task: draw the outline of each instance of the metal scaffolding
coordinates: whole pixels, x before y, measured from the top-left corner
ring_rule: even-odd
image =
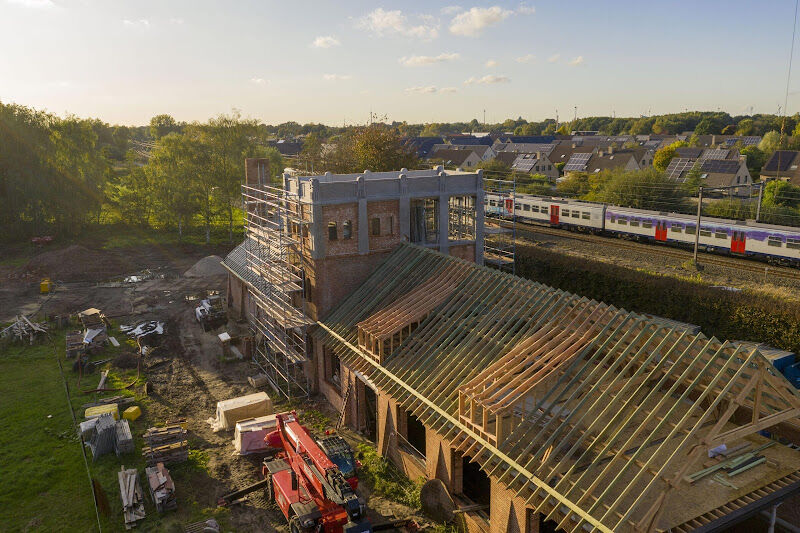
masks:
[[[311,207],[289,191],[265,185],[242,185],[245,213],[245,244],[247,268],[250,272],[251,287],[248,314],[255,341],[253,361],[265,374],[276,391],[288,398],[307,396],[310,392],[304,366],[307,359],[306,328],[314,322],[306,315],[305,285],[307,274],[303,251],[304,241],[308,235],[307,226],[310,222]]]
[[[516,274],[515,263],[516,228],[515,206],[516,188],[515,180],[504,180],[483,177],[485,198],[494,197],[499,197],[498,207],[504,216],[508,216],[508,221],[504,221],[499,216],[495,222],[486,221],[484,231],[484,259],[486,264],[507,272]],[[491,211],[487,209],[487,214]]]

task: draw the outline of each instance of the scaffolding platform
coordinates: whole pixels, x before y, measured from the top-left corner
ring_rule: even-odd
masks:
[[[314,322],[306,314],[305,290],[306,266],[303,261],[303,237],[306,225],[310,223],[311,208],[290,191],[265,185],[243,185],[242,191],[245,210],[245,259],[250,281],[251,295],[248,312],[255,343],[253,361],[266,376],[273,389],[287,398],[305,397],[310,393],[304,366],[307,360],[306,328]]]

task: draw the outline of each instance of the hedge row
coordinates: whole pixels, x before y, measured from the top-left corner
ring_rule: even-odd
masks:
[[[800,306],[779,298],[760,295],[747,291],[735,292],[716,289],[702,283],[651,274],[597,261],[576,258],[537,247],[518,244],[516,250],[517,274],[526,278],[635,312],[648,313],[698,325],[705,334],[722,339],[763,342],[776,347],[800,353]]]

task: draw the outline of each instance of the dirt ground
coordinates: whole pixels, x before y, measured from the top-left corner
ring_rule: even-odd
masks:
[[[217,333],[228,330],[232,335],[245,332],[245,325],[232,322],[212,332],[204,332],[194,318],[195,299],[206,290],[224,291],[225,277],[186,278],[181,275],[201,258],[214,253],[224,257],[225,250],[180,251],[145,248],[133,251],[112,252],[77,250],[47,250],[44,257],[34,257],[23,267],[0,267],[0,323],[12,320],[18,314],[67,315],[95,306],[120,324],[134,324],[146,320],[158,319],[167,323],[167,332],[159,349],[145,357],[143,372],[151,388],[145,415],[153,422],[185,417],[188,422],[190,448],[202,450],[208,456],[208,479],[199,504],[201,508],[214,508],[221,495],[259,480],[261,456],[233,456],[232,432],[214,433],[206,420],[213,415],[218,401],[254,392],[247,382],[247,376],[257,372],[250,361],[223,362]],[[258,493],[253,493],[242,503],[231,507],[228,523],[236,531],[289,531],[282,514]],[[409,508],[370,494],[368,486],[359,489],[367,500],[373,524],[392,518],[414,517],[423,525],[428,522]],[[74,253],[93,258],[93,266],[84,270],[72,267],[53,270],[59,261],[73,260]],[[38,281],[43,274],[56,281],[55,290],[49,295],[40,295]],[[126,277],[146,270],[155,278],[133,283],[122,281]],[[114,364],[120,368],[136,366],[135,357],[118,357]],[[321,412],[331,411],[325,402],[310,402],[309,406]],[[350,432],[342,432],[353,444],[362,437]],[[329,417],[335,421],[337,413],[329,412]],[[30,265],[46,265],[33,270]]]

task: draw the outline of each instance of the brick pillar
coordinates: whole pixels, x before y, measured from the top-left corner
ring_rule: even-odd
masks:
[[[454,452],[450,442],[444,439],[437,433],[433,430],[428,428],[426,432],[426,477],[429,479],[439,479],[444,483],[449,492],[453,493],[453,480]]]
[[[528,512],[525,505],[525,500],[517,496],[494,478],[491,480],[490,525],[490,533],[538,533],[538,516],[534,514],[532,519],[528,521]]]

